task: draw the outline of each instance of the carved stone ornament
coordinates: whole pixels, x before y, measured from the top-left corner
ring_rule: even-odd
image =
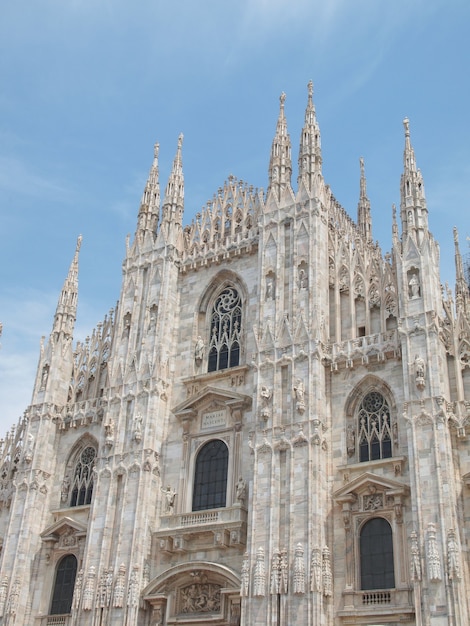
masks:
[[[82,608],[85,610],[92,610],[94,601],[95,591],[95,579],[96,575],[94,566],[90,566],[88,573],[84,590],[83,595],[83,599]]]
[[[221,585],[212,583],[207,582],[194,582],[180,589],[178,595],[178,613],[186,614],[209,613],[215,613],[220,611],[221,599]]]
[[[9,577],[8,576],[4,576],[0,585],[0,617],[3,617],[4,613],[7,596],[8,590],[9,581]]]
[[[249,555],[247,552],[244,555],[242,564],[241,573],[241,580],[240,593],[241,597],[248,597],[249,593],[250,564]]]
[[[448,574],[449,580],[455,581],[459,581],[461,577],[460,562],[459,553],[460,555],[460,550],[456,533],[452,528],[448,533],[447,542],[447,562]]]
[[[253,588],[253,596],[265,596],[266,590],[266,579],[265,562],[265,558],[264,549],[260,546],[257,551],[255,567],[254,571]]]
[[[16,578],[10,590],[10,593],[8,598],[7,607],[7,614],[12,616],[16,615],[18,610],[20,590],[21,586],[21,582],[19,578]]]
[[[416,531],[412,531],[410,535],[410,577],[413,582],[417,582],[421,581],[421,559],[420,552],[417,535]]]
[[[294,563],[293,572],[293,594],[305,594],[305,573],[304,550],[302,544],[298,543],[295,549]]]
[[[430,582],[436,582],[441,581],[442,577],[440,556],[437,543],[435,525],[431,522],[428,526],[427,549],[428,575]]]
[[[324,597],[331,597],[333,592],[333,579],[332,575],[330,558],[330,554],[329,547],[325,546],[322,552],[322,570],[323,592]]]
[[[121,564],[119,568],[118,573],[116,578],[116,582],[114,590],[113,601],[113,606],[119,608],[124,606],[125,582],[126,568],[124,564]]]
[[[316,546],[312,549],[311,562],[311,578],[310,587],[311,591],[318,592],[322,592],[322,552],[320,546]]]
[[[72,603],[72,610],[77,611],[80,605],[83,581],[83,569],[80,569],[76,577],[74,589]]]
[[[74,529],[69,527],[59,538],[59,547],[64,548],[69,548],[75,546],[77,542],[76,534]]]
[[[279,550],[275,549],[273,552],[271,563],[270,589],[270,595],[276,595],[280,593],[280,564],[281,556]]]
[[[280,569],[281,573],[280,578],[280,594],[287,594],[288,590],[288,586],[289,570],[288,565],[287,550],[283,549],[281,552],[281,556]]]

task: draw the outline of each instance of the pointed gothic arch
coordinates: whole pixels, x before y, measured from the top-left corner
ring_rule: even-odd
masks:
[[[396,415],[396,406],[393,394],[388,384],[377,376],[368,376],[356,386],[347,400],[345,409],[346,447],[349,462],[367,462],[391,457],[396,454],[398,439]]]
[[[197,336],[206,338],[205,343],[207,348],[202,368],[210,372],[222,370],[240,365],[244,354],[245,335],[244,326],[244,312],[246,307],[247,297],[246,285],[238,275],[232,272],[225,270],[218,273],[203,293],[198,306],[197,331]]]
[[[92,436],[86,434],[77,441],[71,450],[65,470],[61,493],[61,502],[62,506],[76,507],[76,506],[89,505],[92,499],[94,484],[94,467],[98,451],[98,443]]]

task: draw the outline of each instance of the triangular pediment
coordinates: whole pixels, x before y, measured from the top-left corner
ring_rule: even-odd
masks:
[[[211,408],[224,407],[235,407],[241,409],[250,408],[252,401],[251,397],[228,390],[211,386],[207,386],[198,393],[190,397],[182,403],[176,406],[172,411],[176,417],[186,417],[191,414],[195,415]]]
[[[63,517],[53,524],[45,529],[41,534],[41,538],[44,540],[49,540],[58,541],[63,535],[86,535],[87,529],[86,525],[69,517]]]
[[[365,472],[345,485],[334,494],[334,498],[338,501],[350,499],[352,496],[356,497],[367,493],[371,493],[378,491],[388,494],[405,495],[409,492],[409,487],[402,483],[369,472]]]

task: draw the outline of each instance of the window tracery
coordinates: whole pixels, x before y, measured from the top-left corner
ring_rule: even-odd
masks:
[[[392,436],[390,410],[388,403],[382,394],[377,391],[373,391],[366,394],[359,405],[358,416],[358,436],[359,458],[360,462],[370,461],[384,458],[388,458],[392,456]]]
[[[232,287],[226,287],[219,295],[215,301],[211,315],[211,325],[209,344],[208,369],[209,372],[220,370],[239,365],[240,359],[240,348],[242,307],[241,298],[236,289]]]
[[[96,450],[91,446],[86,446],[81,452],[77,460],[74,471],[70,491],[71,491],[70,506],[72,507],[91,504],[93,489],[93,471],[96,455]]]

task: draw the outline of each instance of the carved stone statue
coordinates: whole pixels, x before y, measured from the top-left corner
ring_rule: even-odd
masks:
[[[236,497],[238,501],[242,504],[243,504],[246,498],[246,490],[247,488],[246,481],[240,476],[236,485]]]
[[[425,363],[423,359],[417,354],[414,361],[415,377],[416,385],[419,389],[423,389],[425,386]]]
[[[298,412],[302,414],[305,409],[305,403],[304,398],[305,390],[303,380],[300,378],[298,378],[293,388],[294,390],[296,401],[296,408]]]
[[[418,275],[419,274],[415,273],[411,276],[411,278],[409,282],[409,294],[412,299],[415,299],[420,297],[420,284],[419,280]]]
[[[61,500],[63,503],[67,502],[69,494],[70,484],[70,478],[67,474],[62,481],[61,492]]]
[[[133,437],[134,439],[137,443],[141,441],[142,437],[142,423],[143,419],[141,413],[137,412],[134,416],[133,421]]]
[[[355,446],[356,437],[354,427],[350,423],[347,428],[346,438],[347,448],[347,453],[350,458],[354,455],[356,447]]]
[[[167,490],[162,490],[165,496],[166,513],[169,514],[173,514],[176,496],[176,490],[172,489],[170,485],[168,485],[166,489]]]
[[[195,360],[197,365],[200,365],[204,357],[205,351],[205,345],[203,339],[199,335],[195,346]]]

